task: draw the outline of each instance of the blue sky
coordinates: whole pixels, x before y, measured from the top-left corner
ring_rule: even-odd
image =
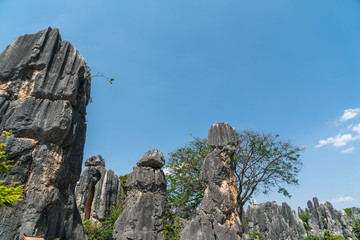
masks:
[[[285,200],[295,209],[299,206],[305,207],[308,200],[317,195],[320,202],[331,201],[337,209],[354,206],[360,207],[360,193],[357,186],[360,181],[360,126],[359,101],[360,75],[360,0],[308,0],[298,1],[276,0],[230,0],[224,1],[202,0],[86,1],[0,0],[0,47],[1,51],[18,36],[39,31],[49,26],[59,28],[63,39],[75,45],[87,61],[94,74],[104,74],[116,79],[111,86],[103,78],[94,78],[92,82],[92,93],[93,103],[89,104],[87,119],[88,127],[84,158],[99,154],[105,158],[107,168],[112,169],[119,175],[131,172],[133,167],[147,150],[157,148],[166,155],[190,141],[190,135],[205,137],[211,124],[226,121],[239,130],[251,129],[280,134],[282,139],[290,139],[296,144],[307,148],[302,157],[304,165],[300,177],[300,188],[291,189],[293,197],[288,199],[276,193],[256,197],[258,203],[274,199],[280,204]]]

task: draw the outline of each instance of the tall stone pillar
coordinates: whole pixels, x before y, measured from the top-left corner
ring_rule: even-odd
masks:
[[[22,201],[18,202],[13,208],[4,207],[0,209],[0,239],[17,239],[23,235],[38,236],[44,235],[46,239],[87,239],[82,227],[81,220],[76,204],[74,192],[76,183],[80,176],[86,128],[85,120],[86,110],[90,94],[90,85],[88,68],[83,58],[73,45],[66,41],[62,41],[58,29],[53,29],[49,27],[37,33],[20,36],[13,41],[0,55],[0,130],[12,130],[12,135],[0,140],[6,144],[7,158],[15,161],[7,174],[0,177],[8,183],[19,182],[24,185],[25,190]]]

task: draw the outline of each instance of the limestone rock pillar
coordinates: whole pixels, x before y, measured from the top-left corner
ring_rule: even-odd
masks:
[[[25,235],[36,236],[45,235],[45,239],[87,239],[82,227],[80,215],[77,209],[74,192],[76,183],[80,176],[86,128],[85,120],[86,110],[90,94],[90,82],[87,78],[89,74],[88,69],[82,56],[73,45],[66,41],[62,41],[58,29],[53,29],[49,27],[37,33],[20,36],[13,41],[0,55],[0,130],[12,130],[13,134],[8,137],[0,138],[6,144],[7,158],[15,161],[7,174],[0,177],[8,183],[19,182],[24,185],[25,190],[23,200],[17,203],[14,208],[0,208],[0,239],[13,240]]]

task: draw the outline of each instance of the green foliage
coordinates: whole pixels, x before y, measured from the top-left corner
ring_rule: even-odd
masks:
[[[360,239],[360,219],[354,219],[355,224],[354,222],[352,233],[354,236],[355,237],[358,239]]]
[[[87,234],[89,240],[111,240],[112,238],[113,229],[115,222],[123,210],[123,206],[124,204],[122,201],[119,205],[115,205],[111,210],[109,216],[104,218],[100,220],[100,224],[95,224],[90,221],[92,220],[87,220],[83,222],[83,226],[86,234]]]
[[[291,196],[284,186],[289,185],[297,186],[298,182],[297,175],[301,168],[300,154],[304,149],[296,146],[287,141],[278,140],[278,135],[267,134],[248,130],[244,130],[238,134],[239,142],[235,152],[234,159],[235,175],[239,192],[239,209],[257,193],[268,194],[273,188],[277,188],[278,192],[290,197]],[[181,217],[188,218],[191,214],[199,205],[203,197],[203,189],[199,177],[203,168],[202,164],[204,159],[211,151],[211,147],[207,145],[207,140],[194,137],[192,141],[184,147],[178,149],[170,154],[170,157],[166,166],[168,173],[166,177],[168,184],[168,194],[171,205],[175,208],[177,213],[182,212]]]
[[[315,236],[307,236],[307,237],[303,239],[305,240],[321,240],[319,237]]]
[[[249,233],[250,238],[253,240],[258,239],[258,240],[262,240],[263,238],[262,234],[261,233],[257,233],[255,232],[253,233]]]
[[[126,186],[126,182],[130,174],[125,174],[127,175],[120,176],[119,179],[122,183],[124,198],[127,196],[128,187]]]
[[[179,240],[180,238],[180,233],[182,225],[181,226],[180,220],[180,216],[175,216],[177,217],[172,216],[169,224],[168,225],[164,216],[163,219],[164,229],[161,230],[163,234],[164,240]]]
[[[207,144],[207,140],[193,137],[193,139],[187,146],[177,149],[176,151],[169,154],[169,158],[166,167],[170,172],[166,176],[168,187],[167,191],[168,193],[168,198],[171,205],[178,213],[181,212],[183,218],[189,218],[191,214],[199,205],[203,197],[203,189],[199,177],[202,171],[202,163],[204,158],[211,152],[211,148]]]
[[[333,235],[329,232],[331,231],[326,231],[325,230],[324,235],[321,239],[322,240],[345,240],[345,237],[344,237],[340,235]]]
[[[322,221],[324,228],[324,229],[328,229],[328,227],[326,219],[324,216],[321,216]]]
[[[5,185],[5,181],[4,180],[0,180],[0,207],[5,206],[12,207],[14,202],[21,200],[21,197],[23,193],[24,189],[23,190],[23,185],[20,185],[15,187],[18,183],[16,182],[12,184]],[[9,164],[14,161],[7,160],[7,159],[5,155],[5,151],[2,151],[6,144],[0,143],[0,174],[5,173],[7,173],[9,168],[13,166]],[[12,134],[11,130],[9,131],[3,131],[2,135],[0,136],[9,136]]]
[[[308,211],[307,210],[306,214],[302,215],[298,215],[299,217],[303,222],[304,227],[307,232],[311,230],[311,229],[308,224],[308,221],[311,217]]]
[[[352,218],[352,213],[351,208],[345,208],[344,210],[348,217]]]

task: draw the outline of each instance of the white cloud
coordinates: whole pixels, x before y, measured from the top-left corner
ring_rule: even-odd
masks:
[[[354,125],[351,129],[359,134],[360,134],[360,124],[356,124],[358,125]]]
[[[344,196],[346,197],[340,196],[338,198],[331,200],[332,203],[336,203],[345,202],[352,201],[354,200],[353,197],[349,196]]]
[[[345,110],[343,115],[340,117],[339,121],[342,122],[346,121],[355,117],[360,113],[360,108],[355,108],[353,109],[347,109]]]
[[[317,148],[321,147],[328,144],[332,144],[335,147],[339,147],[344,146],[349,142],[353,141],[359,138],[360,136],[353,136],[350,134],[338,134],[335,138],[331,137],[328,138],[324,140],[320,140],[318,145],[314,146]]]
[[[352,153],[354,149],[354,147],[352,146],[348,148],[341,151],[341,153],[345,154],[346,153]]]

